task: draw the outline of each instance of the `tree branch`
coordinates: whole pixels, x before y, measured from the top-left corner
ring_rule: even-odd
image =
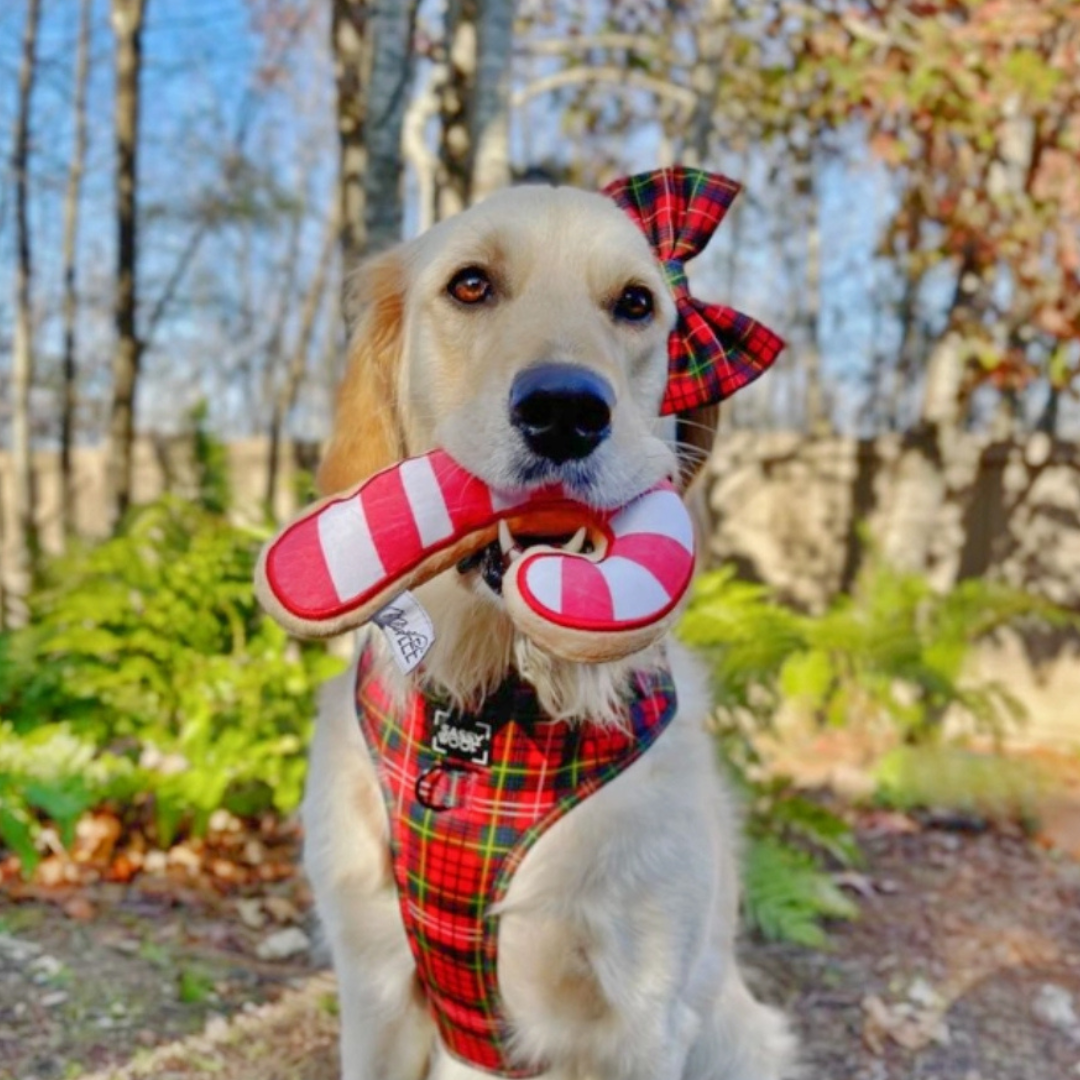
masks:
[[[613,64],[600,67],[583,67],[567,69],[538,79],[514,92],[512,102],[513,108],[519,108],[533,98],[570,86],[593,83],[600,84],[609,84],[621,91],[641,90],[674,102],[689,113],[694,107],[697,97],[690,89],[637,71],[628,71]]]

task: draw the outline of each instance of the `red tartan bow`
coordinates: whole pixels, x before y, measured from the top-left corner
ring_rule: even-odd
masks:
[[[694,169],[675,167],[618,179],[603,190],[638,224],[652,245],[663,266],[677,306],[678,321],[669,339],[669,378],[660,413],[680,413],[725,399],[758,377],[773,363],[785,345],[782,339],[755,320],[728,307],[699,301],[690,295],[684,263],[703,250],[742,186],[725,176]]]

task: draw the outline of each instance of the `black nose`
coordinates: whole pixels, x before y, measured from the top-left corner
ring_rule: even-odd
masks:
[[[614,393],[607,379],[587,369],[569,364],[545,363],[527,369],[514,378],[510,394],[510,415],[512,424],[520,431],[530,449],[540,456],[556,464],[587,457],[610,434],[611,408],[614,402]]]

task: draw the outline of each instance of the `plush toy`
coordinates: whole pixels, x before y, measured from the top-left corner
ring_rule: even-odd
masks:
[[[501,495],[464,470],[442,450],[401,462],[375,475],[349,493],[326,500],[303,513],[263,550],[256,576],[256,589],[265,608],[280,624],[298,636],[327,636],[371,620],[401,593],[466,559],[494,558],[500,561],[501,590],[510,618],[521,631],[554,654],[572,660],[595,662],[621,657],[644,647],[664,634],[693,574],[694,552],[693,527],[679,494],[665,482],[613,512],[600,512],[566,498],[558,488],[548,488],[522,496]]]

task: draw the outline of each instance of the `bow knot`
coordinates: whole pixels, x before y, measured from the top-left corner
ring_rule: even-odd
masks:
[[[690,295],[684,263],[703,250],[741,188],[737,182],[723,176],[694,169],[672,167],[617,180],[603,190],[635,221],[655,250],[675,299],[678,317],[668,343],[669,371],[667,388],[661,407],[661,414],[679,413],[723,400],[758,377],[773,363],[784,346],[782,339],[750,317],[725,306],[705,303]]]
[[[663,259],[663,266],[667,282],[673,293],[677,295],[689,292],[689,285],[684,260],[676,258]]]

